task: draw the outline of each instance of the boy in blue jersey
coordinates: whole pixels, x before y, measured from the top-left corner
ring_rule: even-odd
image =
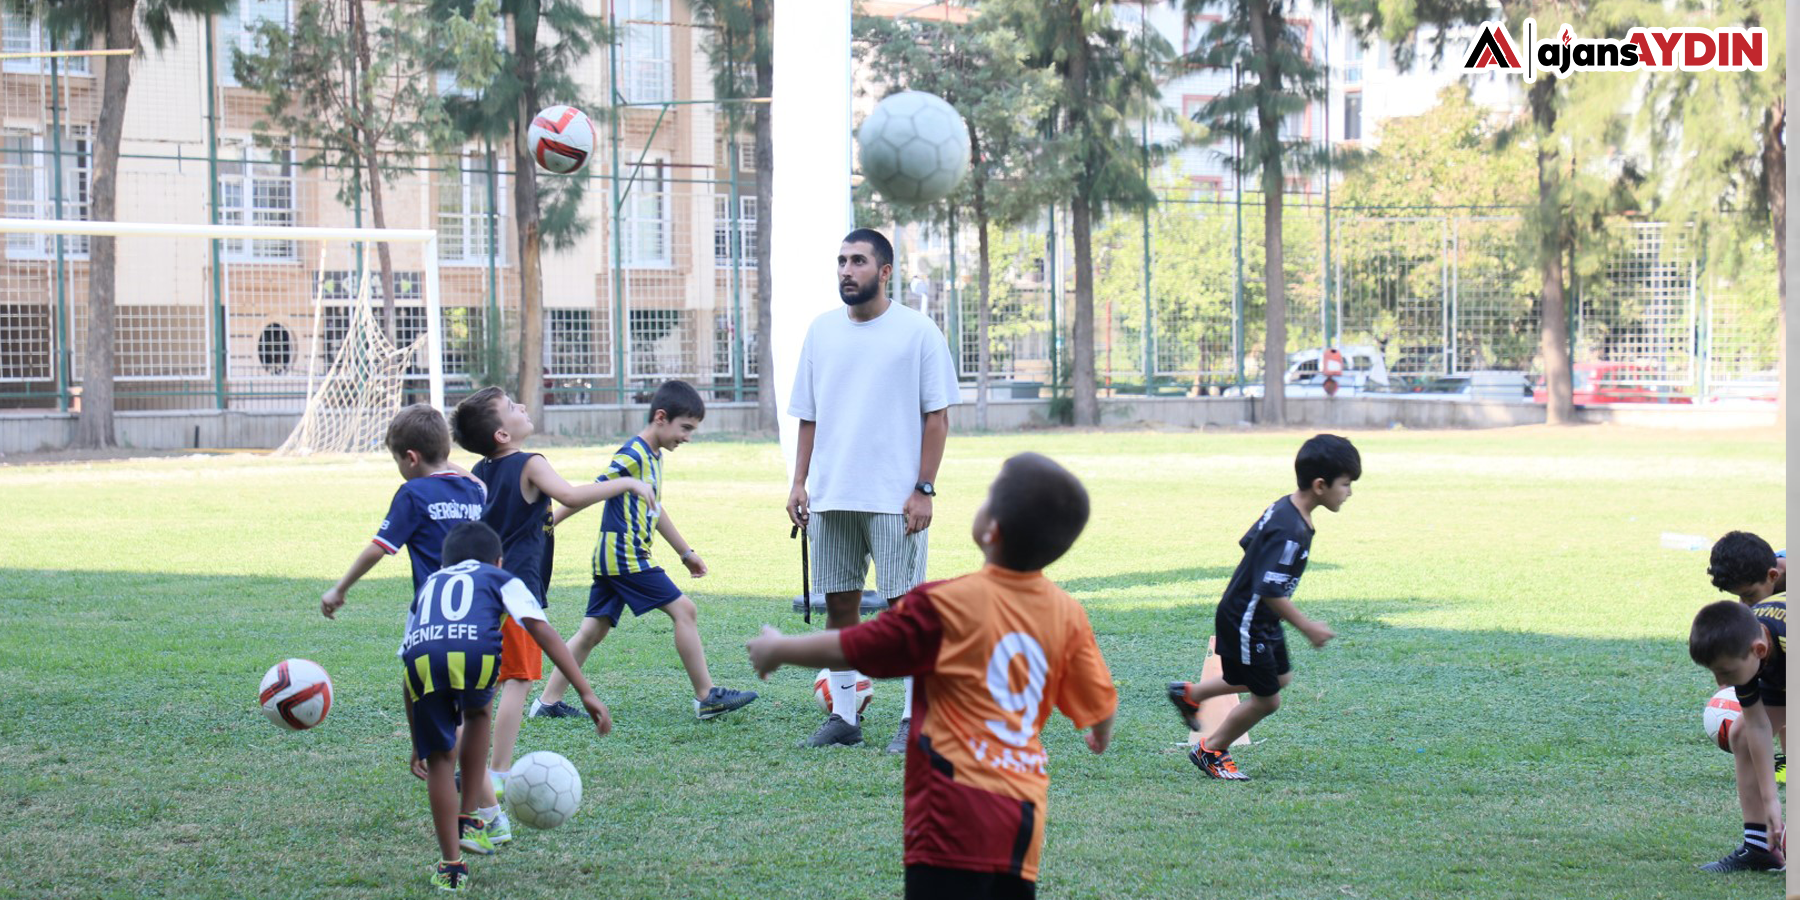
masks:
[[[402,664],[407,717],[415,758],[425,764],[434,829],[442,852],[431,879],[440,890],[466,891],[470,876],[460,851],[493,854],[491,824],[499,807],[481,808],[476,783],[460,791],[454,781],[458,761],[465,771],[477,771],[487,758],[492,687],[499,668],[502,623],[515,622],[546,649],[555,665],[575,684],[584,708],[602,737],[611,730],[610,715],[565,650],[555,629],[547,623],[537,599],[517,577],[498,567],[502,560],[500,536],[481,522],[469,522],[452,529],[441,546],[446,566],[426,577],[412,604],[398,653]]]
[[[661,534],[695,579],[709,571],[699,554],[681,535],[666,511],[656,503],[630,494],[606,501],[593,558],[593,582],[586,617],[567,645],[577,664],[584,664],[588,655],[619,622],[627,606],[636,617],[658,608],[673,619],[675,645],[694,690],[694,707],[697,718],[708,721],[756,700],[757,693],[718,687],[712,682],[698,630],[696,606],[650,558],[654,534]],[[648,425],[616,452],[607,470],[598,477],[600,484],[623,479],[642,479],[660,497],[663,452],[671,452],[691,439],[705,415],[704,401],[688,383],[674,379],[661,385],[653,396]],[[532,703],[532,717],[579,716],[582,711],[562,701],[567,681],[552,673],[539,700]],[[554,514],[557,524],[577,510],[563,507]]]
[[[451,418],[453,436],[461,447],[484,458],[473,467],[473,475],[487,485],[487,500],[481,520],[500,535],[506,570],[514,574],[546,606],[549,577],[547,545],[551,526],[550,505],[553,500],[576,509],[630,492],[653,502],[655,494],[645,482],[631,478],[576,486],[563,479],[541,454],[526,452],[522,446],[536,431],[525,409],[498,387],[480,389],[457,405]],[[499,678],[500,696],[495,709],[492,758],[506,768],[489,768],[497,793],[484,785],[482,799],[491,806],[503,792],[531,684],[541,678],[543,656],[538,645],[517,623],[503,625]],[[498,829],[501,841],[510,839],[510,825],[502,815]]]
[[[1785,600],[1764,600],[1751,606],[1737,601],[1718,601],[1700,609],[1693,620],[1688,641],[1692,660],[1710,671],[1720,687],[1734,687],[1741,709],[1741,718],[1729,734],[1729,745],[1734,758],[1736,783],[1744,824],[1743,841],[1730,855],[1699,867],[1708,872],[1758,871],[1785,871],[1785,844],[1780,795],[1775,782],[1772,747],[1776,714],[1785,722]]]
[[[369,545],[364,547],[343,577],[321,596],[321,612],[329,619],[345,604],[347,591],[385,556],[398,553],[402,546],[409,548],[415,596],[427,576],[439,568],[440,549],[447,531],[464,522],[480,520],[485,503],[484,484],[449,462],[450,432],[443,414],[427,404],[414,404],[397,413],[387,430],[386,443],[404,480],[391,501],[389,511]]]
[[[1200,731],[1199,704],[1218,695],[1251,693],[1251,700],[1239,704],[1189,751],[1190,760],[1209,777],[1226,780],[1247,780],[1225,748],[1280,707],[1280,691],[1290,684],[1292,675],[1282,623],[1292,624],[1318,649],[1336,635],[1327,625],[1304,615],[1291,600],[1306,567],[1314,530],[1312,515],[1320,506],[1336,513],[1352,494],[1352,483],[1362,475],[1360,455],[1350,441],[1337,435],[1319,434],[1304,443],[1295,460],[1297,490],[1273,502],[1239,542],[1244,554],[1215,613],[1216,649],[1221,658],[1222,676],[1197,682],[1171,682],[1166,690],[1168,698],[1191,731]]]

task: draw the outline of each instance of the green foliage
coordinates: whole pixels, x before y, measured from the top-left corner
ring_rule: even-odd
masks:
[[[1189,65],[1229,71],[1235,66],[1243,73],[1237,85],[1205,103],[1195,111],[1193,120],[1207,129],[1217,154],[1246,176],[1254,176],[1277,161],[1283,173],[1310,172],[1324,167],[1328,159],[1329,147],[1299,137],[1283,139],[1278,128],[1264,129],[1261,118],[1278,123],[1288,116],[1304,113],[1308,104],[1326,99],[1327,85],[1323,66],[1312,59],[1303,29],[1285,21],[1283,0],[1184,0],[1183,8],[1189,19],[1207,13],[1221,14],[1219,20],[1209,23],[1184,61]],[[1268,35],[1268,46],[1260,51],[1254,43],[1247,4],[1267,5],[1269,21],[1282,23]],[[1256,74],[1266,72],[1270,77],[1266,85]],[[1228,150],[1234,138],[1237,151]]]
[[[159,51],[173,45],[175,38],[175,17],[179,15],[201,17],[222,14],[234,6],[237,0],[5,0],[6,5],[23,14],[39,16],[48,32],[56,38],[63,49],[77,49],[92,36],[104,36],[110,10],[128,3],[135,5],[140,33],[148,35],[152,45]]]

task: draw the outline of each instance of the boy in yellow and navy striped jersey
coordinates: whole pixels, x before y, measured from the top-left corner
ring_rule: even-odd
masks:
[[[675,646],[693,686],[696,717],[705,721],[750,704],[758,694],[714,686],[697,628],[697,607],[652,560],[651,549],[656,533],[665,539],[694,578],[704,577],[708,569],[697,551],[688,544],[660,504],[663,456],[691,439],[705,415],[704,401],[688,383],[673,379],[660,386],[653,397],[647,426],[618,450],[598,481],[632,477],[650,485],[658,500],[654,503],[636,495],[624,494],[606,501],[593,558],[593,582],[586,616],[567,648],[579,665],[617,624],[627,606],[636,617],[658,608],[673,619]],[[561,700],[568,683],[559,673],[551,675],[541,697],[530,708],[533,717],[584,717],[586,712]],[[576,511],[558,507],[553,522],[558,524]]]

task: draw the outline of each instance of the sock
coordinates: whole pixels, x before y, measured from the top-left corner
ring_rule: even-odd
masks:
[[[490,807],[477,809],[475,815],[484,821],[491,822],[498,818],[502,808],[498,805]]]
[[[490,767],[488,771],[491,782],[495,784],[503,784],[510,775],[510,770],[498,770]]]
[[[1765,823],[1753,823],[1745,822],[1744,827],[1744,843],[1749,846],[1764,851],[1769,851],[1769,833]]]
[[[903,679],[904,683],[904,698],[901,718],[904,720],[910,719],[911,714],[913,707],[913,699],[914,680],[912,676],[908,676]]]
[[[832,669],[828,677],[832,711],[852,725],[856,725],[858,721],[856,690],[855,686],[861,675],[853,670],[840,671]]]

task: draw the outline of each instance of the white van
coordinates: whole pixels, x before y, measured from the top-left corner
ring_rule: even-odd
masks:
[[[1390,381],[1383,354],[1375,346],[1351,345],[1338,348],[1343,357],[1343,374],[1337,377],[1337,396],[1352,396],[1365,392],[1390,390]],[[1286,397],[1328,397],[1324,386],[1325,378],[1321,372],[1321,362],[1326,348],[1312,347],[1287,354],[1288,366],[1284,376]],[[1262,396],[1264,387],[1260,382],[1245,385],[1241,396]],[[1227,388],[1225,395],[1239,395],[1235,388]]]

